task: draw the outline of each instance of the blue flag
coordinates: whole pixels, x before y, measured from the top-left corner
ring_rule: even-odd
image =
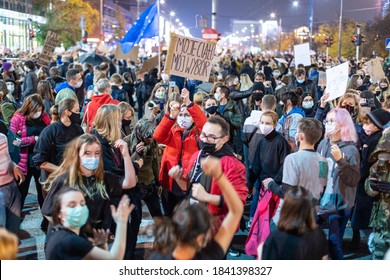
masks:
[[[157,2],[153,4],[141,14],[139,18],[134,24],[121,41],[121,45],[123,53],[129,52],[135,45],[139,43],[142,38],[151,38],[157,36],[159,32],[159,27],[158,20],[159,22],[158,13],[158,9]]]

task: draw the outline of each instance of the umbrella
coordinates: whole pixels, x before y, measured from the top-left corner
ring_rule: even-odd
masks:
[[[79,57],[78,62],[81,63],[89,63],[94,65],[98,65],[102,63],[102,62],[106,62],[109,63],[110,61],[107,57],[94,53],[86,53],[88,54],[83,54],[83,55]]]

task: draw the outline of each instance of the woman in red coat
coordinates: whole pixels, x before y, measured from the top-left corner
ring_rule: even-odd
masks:
[[[31,179],[34,175],[37,192],[39,205],[42,206],[43,202],[42,187],[39,182],[40,170],[35,167],[32,159],[34,147],[42,130],[50,124],[51,120],[48,114],[44,112],[45,107],[42,99],[38,94],[34,94],[27,97],[23,105],[13,116],[10,122],[10,130],[19,135],[21,140],[20,159],[18,165],[25,177],[25,181],[19,185],[19,189],[21,196],[21,209],[23,209],[25,199],[27,195]]]
[[[198,143],[199,133],[208,119],[198,105],[192,103],[189,99],[189,91],[183,88],[181,96],[183,100],[183,104],[180,108],[180,103],[176,101],[168,101],[168,112],[156,128],[154,134],[154,139],[158,142],[166,145],[162,159],[159,177],[159,183],[163,188],[162,199],[162,203],[164,210],[166,216],[172,216],[174,207],[183,199],[186,194],[186,190],[182,190],[179,186],[168,174],[169,170],[173,167],[178,165],[184,173],[189,167],[189,162],[193,154],[199,151]]]

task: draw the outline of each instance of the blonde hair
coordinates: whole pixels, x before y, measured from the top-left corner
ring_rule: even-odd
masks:
[[[48,180],[44,184],[46,185],[45,190],[49,191],[53,182],[55,181],[55,179],[65,174],[68,174],[64,181],[64,186],[77,189],[81,191],[85,194],[91,199],[94,193],[88,187],[84,186],[82,178],[82,174],[80,168],[80,150],[91,144],[98,144],[101,148],[101,144],[95,135],[88,134],[84,134],[68,143],[65,150],[63,157],[63,161],[57,170],[50,174]],[[106,191],[104,180],[104,172],[102,154],[101,152],[99,161],[99,165],[94,174],[96,181],[95,187],[97,191],[103,198],[108,199],[109,197]]]
[[[135,114],[135,112],[132,106],[127,103],[128,102],[123,101],[121,102],[117,105],[121,112],[122,118],[123,120],[124,115],[129,111],[131,111],[134,118]]]
[[[208,94],[204,92],[198,92],[194,94],[193,98],[193,102],[198,105],[202,107],[204,107],[205,100],[208,98]]]
[[[4,228],[0,228],[0,260],[16,260],[17,256],[18,248],[18,239],[16,235],[10,232]]]
[[[121,124],[122,116],[120,109],[115,105],[107,104],[100,107],[97,112],[94,121],[96,131],[103,137],[107,139],[110,142],[114,142],[119,139],[121,139],[121,133],[120,128]]]

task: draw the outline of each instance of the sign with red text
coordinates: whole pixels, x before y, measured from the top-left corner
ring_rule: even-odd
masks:
[[[209,42],[199,39],[182,36],[175,34],[171,34],[171,39],[168,51],[164,72],[168,74],[204,81],[208,81],[212,66],[212,61],[214,57],[216,48],[216,42]]]

